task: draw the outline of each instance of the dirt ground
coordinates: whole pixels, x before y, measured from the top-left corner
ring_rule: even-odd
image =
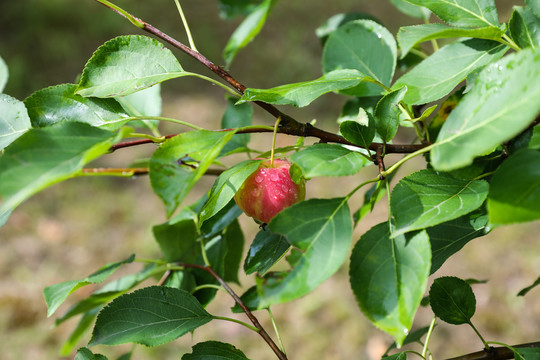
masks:
[[[151,235],[151,226],[165,221],[164,207],[151,190],[147,176],[142,176],[135,179],[81,178],[51,187],[20,206],[0,231],[0,344],[4,360],[34,359],[55,359],[63,342],[76,324],[74,319],[54,329],[54,318],[47,318],[42,292],[44,287],[55,283],[84,277],[106,263],[123,259],[133,253],[142,258],[159,257],[159,250]],[[540,253],[538,249],[540,222],[499,228],[483,238],[475,239],[443,266],[434,276],[448,275],[487,280],[486,284],[474,285],[478,310],[472,320],[487,340],[502,341],[511,344],[538,341],[540,336],[540,289],[535,289],[525,297],[516,297],[517,292],[534,281],[540,274]],[[290,359],[377,359],[393,340],[369,323],[358,308],[349,286],[346,263],[339,272],[310,295],[288,304],[276,306],[272,309]],[[249,358],[258,360],[275,359],[266,344],[255,334],[238,325],[221,321],[214,321],[191,334],[159,348],[136,347],[133,359],[178,359],[196,342],[213,339],[232,343],[244,351]],[[481,344],[469,327],[438,323],[430,347],[436,359],[442,359],[481,349]],[[168,116],[211,126],[219,121],[223,105],[203,98],[182,97],[169,102],[164,112]],[[371,168],[354,177],[314,179],[308,183],[308,197],[337,197],[362,180],[374,176]],[[355,241],[370,227],[387,218],[384,201],[356,228]],[[232,300],[225,294],[220,294],[208,309],[212,314],[229,316]],[[106,157],[102,164],[127,164],[136,156],[130,151],[124,150]],[[246,250],[258,226],[243,215],[240,220],[246,236]],[[59,315],[73,302],[89,294],[95,287],[89,286],[75,292],[59,311]],[[428,326],[432,316],[430,309],[421,308],[415,322],[415,327]],[[131,347],[98,347],[93,350],[114,358]],[[194,199],[209,189],[214,179],[204,178],[189,199]],[[132,150],[142,156],[149,156],[152,145]],[[260,311],[259,316],[266,328],[272,330],[266,313]],[[362,204],[361,194],[354,196],[351,205],[353,210]],[[253,282],[244,276],[241,287],[235,287],[240,293]],[[140,265],[134,264],[118,272],[115,277],[137,269]],[[295,139],[279,136],[280,145],[294,143]],[[416,166],[421,166],[421,161],[402,170],[403,175]],[[268,136],[261,136],[259,143],[270,142]],[[84,346],[90,336],[85,336],[80,345]]]

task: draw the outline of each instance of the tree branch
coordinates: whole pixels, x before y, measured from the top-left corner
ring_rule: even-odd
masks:
[[[235,292],[230,287],[211,267],[203,265],[178,263],[178,265],[187,268],[193,268],[205,271],[217,280],[220,284],[230,295],[234,300],[242,309],[252,323],[257,329],[259,334],[270,347],[280,360],[288,360],[287,356],[283,353],[259,322],[258,320]],[[159,281],[159,285],[163,285],[167,279],[172,273],[172,271],[167,271]]]
[[[499,360],[514,359],[514,352],[506,347],[492,347],[481,351],[460,356],[452,358],[446,360]],[[514,345],[511,347],[518,348],[540,348],[540,342],[533,342],[524,344]]]
[[[275,118],[281,117],[281,120],[278,132],[291,135],[309,137],[315,137],[320,139],[324,142],[330,142],[356,146],[337,134],[331,133],[315,127],[308,123],[301,123],[290,116],[283,113],[273,105],[259,101],[254,101],[254,103],[269,113]],[[128,13],[137,23],[138,27],[168,43],[192,57],[205,66],[233,87],[239,94],[243,94],[247,87],[234,78],[231,74],[221,67],[215,64],[199,52],[194,50],[146,22]],[[404,145],[400,145],[386,144],[386,153],[412,153],[430,144]],[[95,0],[132,22],[134,22],[116,9],[97,0]],[[369,146],[371,150],[376,150],[383,145],[378,143],[373,143]]]

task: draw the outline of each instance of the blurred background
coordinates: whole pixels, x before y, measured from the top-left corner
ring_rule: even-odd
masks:
[[[3,359],[55,359],[62,344],[76,324],[75,318],[54,329],[54,318],[47,319],[42,289],[50,284],[84,277],[106,263],[123,259],[133,253],[142,258],[159,257],[159,250],[152,238],[151,226],[165,221],[164,206],[151,190],[147,176],[134,179],[100,178],[80,178],[52,186],[18,207],[0,231],[0,342]],[[21,100],[42,87],[75,81],[95,49],[104,42],[117,35],[142,33],[125,20],[93,0],[0,1],[0,54],[9,66],[10,76],[5,92]],[[520,289],[531,284],[540,274],[540,257],[537,246],[540,222],[501,228],[468,244],[463,251],[451,258],[436,274],[489,280],[486,284],[474,285],[478,309],[473,321],[488,340],[498,340],[513,344],[540,340],[540,306],[537,288],[523,299],[515,296]],[[332,15],[342,12],[366,12],[376,17],[395,35],[400,26],[415,24],[416,20],[401,14],[387,1],[336,0],[335,1],[281,1],[275,8],[261,34],[237,56],[229,71],[248,87],[264,88],[292,82],[311,80],[321,75],[320,64],[322,49],[314,31]],[[291,359],[377,359],[392,342],[391,338],[376,329],[364,318],[351,293],[345,264],[341,271],[308,296],[289,304],[275,306],[273,312]],[[198,79],[188,77],[163,83],[163,115],[184,120],[212,129],[218,127],[226,102],[221,90]],[[178,340],[155,349],[137,347],[132,359],[179,359],[195,342],[213,339],[233,343],[254,360],[275,358],[257,335],[237,325],[216,321]],[[225,21],[219,18],[217,1],[185,0],[182,4],[199,50],[216,63],[223,64],[221,53],[229,37],[241,20]],[[181,41],[188,42],[173,0],[117,0],[117,4]],[[433,336],[431,349],[438,360],[482,349],[470,327],[439,324]],[[337,132],[336,119],[343,104],[342,98],[329,94],[303,109],[287,108],[283,110],[304,122],[316,119],[318,126]],[[313,179],[308,185],[308,197],[334,197],[336,187],[346,191],[363,179],[374,177],[374,169],[366,169],[360,175],[336,179]],[[116,152],[103,158],[101,164],[124,167],[137,157],[149,156],[155,147],[149,145]],[[357,227],[355,238],[387,217],[384,201]],[[220,293],[208,311],[218,315],[228,315],[232,300]],[[185,69],[211,76],[208,71],[186,55],[173,49]],[[501,21],[507,21],[513,5],[523,5],[522,1],[496,1]],[[257,230],[256,223],[242,215],[241,220],[248,246]],[[205,177],[186,202],[196,199],[211,187],[213,179]],[[75,292],[58,314],[96,288],[89,286]],[[420,309],[414,328],[428,326],[432,315],[428,309]],[[96,347],[93,351],[106,353],[112,359],[131,347]],[[253,139],[264,149],[269,149],[271,140],[267,135],[254,135]],[[273,124],[273,119],[256,110],[255,123]],[[400,173],[405,174],[423,165],[420,160],[405,166]],[[293,144],[297,139],[279,136],[279,145]],[[361,205],[362,196],[358,193],[350,206],[354,210]],[[139,264],[118,272],[117,276],[138,270]],[[259,315],[267,329],[272,329],[264,312]],[[246,277],[240,292],[252,283]],[[172,127],[163,129],[164,133],[179,131]],[[398,157],[389,157],[391,164]]]

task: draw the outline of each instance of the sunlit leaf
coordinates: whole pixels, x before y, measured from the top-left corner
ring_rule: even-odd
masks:
[[[251,175],[258,167],[261,161],[254,161],[246,160],[235,165],[218,176],[210,192],[209,198],[203,207],[200,213],[199,226],[201,226],[207,221],[214,216],[228,204],[233,198],[236,193],[249,175]]]
[[[291,158],[294,163],[302,169],[304,177],[308,179],[313,177],[322,176],[342,176],[351,175],[357,173],[367,164],[368,160],[357,151],[350,150],[342,146],[333,144],[315,144],[293,154]]]
[[[337,29],[342,26],[349,22],[356,20],[371,20],[375,22],[380,23],[380,21],[373,16],[369,14],[365,13],[353,12],[348,13],[342,13],[336,14],[332,16],[323,24],[317,28],[315,32],[323,44],[325,43],[329,35]]]
[[[397,59],[397,47],[394,38],[388,30],[376,22],[369,20],[355,20],[347,23],[331,33],[325,44],[323,55],[323,72],[328,73],[341,69],[354,69],[382,84],[389,86],[393,76]],[[344,93],[359,96],[369,96],[382,94],[383,89],[378,85],[364,82],[348,90]]]
[[[401,27],[398,32],[397,38],[401,51],[401,58],[404,58],[405,56],[415,45],[428,40],[444,38],[468,37],[494,40],[498,40],[504,35],[504,31],[498,27],[466,28],[460,28],[450,27],[443,24],[436,23],[432,24],[425,24]]]
[[[540,52],[535,52],[531,49],[524,50],[507,56],[498,62],[485,67],[478,76],[472,89],[450,114],[440,130],[435,147],[431,152],[432,165],[437,169],[445,171],[460,168],[472,163],[473,159],[490,152],[499,145],[511,139],[526,129],[540,112],[540,68]]]
[[[77,85],[71,84],[64,84],[45,88],[34,93],[23,102],[27,108],[33,127],[46,127],[61,122],[68,121],[86,123],[90,125],[107,129],[114,130],[125,124],[125,119],[129,116],[115,99],[86,98],[76,94]]]
[[[492,26],[497,27],[499,24],[496,6],[494,0],[453,0],[449,1],[433,0],[406,0],[410,3],[428,8],[442,20],[450,25],[460,27],[479,27]]]
[[[154,153],[150,161],[150,179],[152,187],[165,204],[167,215],[170,217],[197,181],[201,178],[228,141],[233,137],[235,131],[228,131],[216,132],[203,130],[182,133],[164,142]],[[196,160],[196,164],[189,163]]]
[[[407,94],[407,87],[405,86],[401,88],[385,94],[378,103],[374,113],[375,117],[375,127],[377,132],[384,142],[389,142],[396,134],[400,124],[400,120],[402,113],[399,104]]]
[[[260,101],[272,104],[283,105],[292,105],[300,107],[306,106],[319,97],[329,92],[337,91],[353,87],[364,81],[374,81],[371,77],[367,76],[359,71],[355,70],[344,69],[332,71],[315,80],[311,81],[289,84],[267,89],[246,89],[238,103],[249,101]]]
[[[409,104],[425,104],[440,99],[449,93],[474,70],[499,59],[507,50],[507,46],[488,40],[471,39],[452,43],[443,47],[398,79],[391,88],[398,89],[404,86],[408,88],[404,101]]]
[[[30,119],[23,103],[16,99],[4,94],[0,94],[0,151],[6,147],[32,127],[31,126]]]
[[[78,171],[87,163],[107,153],[110,146],[120,137],[111,132],[80,123],[68,122],[45,128],[37,128],[29,130],[8,147],[0,157],[0,193],[3,201],[0,205],[0,218],[32,195],[49,186],[77,175]]]
[[[368,149],[375,135],[375,120],[372,114],[366,111],[362,108],[357,108],[357,115],[354,119],[341,121],[339,127],[341,135],[349,141],[366,149]]]
[[[148,37],[137,35],[128,35],[117,37],[108,41],[98,48],[84,68],[76,93],[82,96],[105,97],[115,97],[128,95],[152,86],[166,80],[191,74],[185,72],[170,50],[166,48],[156,40]]]
[[[422,229],[455,219],[471,212],[482,205],[487,196],[489,185],[485,180],[461,180],[444,173],[439,173],[429,168],[412,174],[402,179],[394,188],[391,195],[391,210],[396,223],[394,236],[414,230]]]

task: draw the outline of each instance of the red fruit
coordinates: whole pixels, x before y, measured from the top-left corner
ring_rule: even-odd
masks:
[[[291,165],[287,160],[281,159],[274,159],[273,166],[270,160],[265,160],[260,164],[258,169],[247,178],[234,197],[237,204],[244,213],[258,221],[264,223],[269,223],[272,218],[284,209],[304,199],[305,197],[305,184],[303,180],[300,184],[294,183],[289,174],[289,169]]]

